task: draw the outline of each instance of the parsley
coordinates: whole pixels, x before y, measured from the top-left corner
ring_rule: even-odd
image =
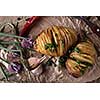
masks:
[[[77,61],[77,62],[80,66],[81,62],[78,60]]]
[[[63,55],[65,56],[61,56],[59,60],[60,65],[65,65],[65,63],[68,57],[67,55]]]
[[[80,52],[79,48],[75,47],[74,50],[75,51],[78,53]]]
[[[63,40],[61,40],[62,44],[62,48],[65,48],[65,41]]]
[[[58,45],[55,43],[47,43],[46,45],[45,43],[45,47],[46,51],[47,49],[51,51],[52,52],[56,49]]]

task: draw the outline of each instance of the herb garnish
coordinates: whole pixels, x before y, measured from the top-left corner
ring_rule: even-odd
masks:
[[[68,57],[68,55],[63,55],[65,56],[61,56],[59,60],[60,65],[65,65],[65,63]]]
[[[61,40],[62,44],[62,48],[65,48],[65,41],[63,40]]]
[[[46,51],[47,49],[52,52],[56,49],[58,45],[55,43],[46,43],[45,46]]]
[[[87,68],[92,66],[92,64],[88,62],[80,61],[75,58],[76,57],[71,57],[71,59],[75,61],[79,64],[83,64],[87,66]]]
[[[78,60],[77,61],[77,62],[80,66],[81,62]]]
[[[78,53],[80,52],[79,48],[75,47],[74,50],[75,51]]]

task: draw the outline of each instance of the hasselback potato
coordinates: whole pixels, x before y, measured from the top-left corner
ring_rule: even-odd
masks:
[[[85,71],[92,67],[95,62],[96,52],[96,51],[93,45],[90,41],[86,41],[88,42],[82,42],[78,44],[77,45],[69,56],[69,59],[67,59],[66,64],[67,69],[70,74],[75,77],[79,77],[85,73]]]
[[[48,29],[42,31],[37,37],[35,43],[34,48],[36,51],[46,55],[53,56],[55,57],[64,55],[69,48],[70,47],[77,41],[77,34],[75,30],[65,27],[61,26],[54,26],[47,28]]]

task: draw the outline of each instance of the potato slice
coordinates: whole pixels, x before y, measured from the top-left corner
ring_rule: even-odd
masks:
[[[54,41],[53,42],[57,45],[56,49],[57,55],[60,55],[60,45],[59,38],[61,38],[59,34],[57,34],[57,30],[56,32],[52,26],[52,30],[51,30],[53,35]],[[54,25],[54,27],[55,27],[55,26]]]
[[[94,62],[94,57],[91,56],[86,54],[80,54],[81,56],[90,60],[93,62]]]
[[[76,47],[82,52],[80,53],[84,53],[92,56],[93,58],[95,56],[96,52],[95,48],[93,46],[89,45],[87,45],[87,43],[82,44],[84,43],[80,44],[82,43],[78,44]]]
[[[74,40],[78,41],[77,40],[77,32],[76,31],[71,29],[72,28],[68,28],[68,32],[69,30],[70,34],[72,34],[73,41]]]
[[[61,27],[59,28],[63,31],[61,31],[61,35],[63,36],[63,39],[65,43],[63,46],[65,46],[62,48],[66,50],[63,51],[65,54],[65,51],[68,50],[68,40],[66,36],[66,32],[64,28],[65,27]]]
[[[43,54],[45,54],[51,56],[57,57],[58,56],[62,56],[66,53],[70,46],[71,46],[76,42],[76,38],[75,40],[74,38],[76,34],[76,32],[74,36],[73,34],[75,33],[69,33],[72,31],[66,31],[67,29],[66,27],[58,26],[53,26],[51,27],[50,27],[42,31],[36,39],[36,45],[37,45],[35,50]],[[47,49],[45,49],[45,45],[48,44],[49,44],[47,47]],[[49,50],[54,50],[52,51]]]
[[[80,69],[75,66],[79,66],[74,60],[70,59],[68,59],[66,63],[66,66],[68,71],[72,76],[76,77],[80,77],[81,76]]]
[[[78,52],[74,52],[70,54],[70,57],[78,60],[82,62],[87,62],[91,64],[93,64],[93,62],[89,59],[82,57],[81,54],[77,53]]]
[[[70,55],[70,61],[69,59],[66,61],[67,65],[66,66],[69,72],[70,73],[72,73],[70,74],[74,76],[77,77],[75,76],[80,77],[82,74],[80,76],[80,74],[76,74],[78,73],[76,69],[76,73],[74,69],[77,68],[80,70],[80,73],[82,72],[84,74],[86,70],[88,70],[92,65],[93,67],[93,65],[95,62],[96,51],[92,43],[88,41],[85,42],[82,42],[77,45],[74,49]]]
[[[68,39],[69,37],[69,48],[71,46],[73,42],[71,41],[73,41],[71,35],[67,29],[68,28],[65,28],[67,35],[66,33],[67,37]]]

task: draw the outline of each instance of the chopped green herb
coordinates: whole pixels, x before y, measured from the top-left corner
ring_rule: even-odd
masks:
[[[81,63],[78,59],[77,62],[78,64],[82,64]]]
[[[84,64],[88,67],[92,67],[93,65],[87,62],[81,62]]]
[[[65,60],[63,57],[59,59],[59,62],[62,66],[64,64]]]
[[[79,64],[83,64],[87,66],[86,68],[94,66],[92,64],[87,62],[83,62],[78,60],[74,57],[71,57],[71,59],[75,61]]]
[[[56,49],[58,45],[54,43],[47,43],[46,45],[45,43],[45,47],[46,51],[47,49],[51,51],[52,52]]]
[[[60,65],[65,65],[65,63],[68,57],[66,54],[65,56],[61,56],[59,60]]]
[[[62,44],[62,48],[65,48],[65,41],[63,40],[61,40]]]
[[[78,53],[80,52],[79,48],[75,47],[74,50],[75,51]]]

